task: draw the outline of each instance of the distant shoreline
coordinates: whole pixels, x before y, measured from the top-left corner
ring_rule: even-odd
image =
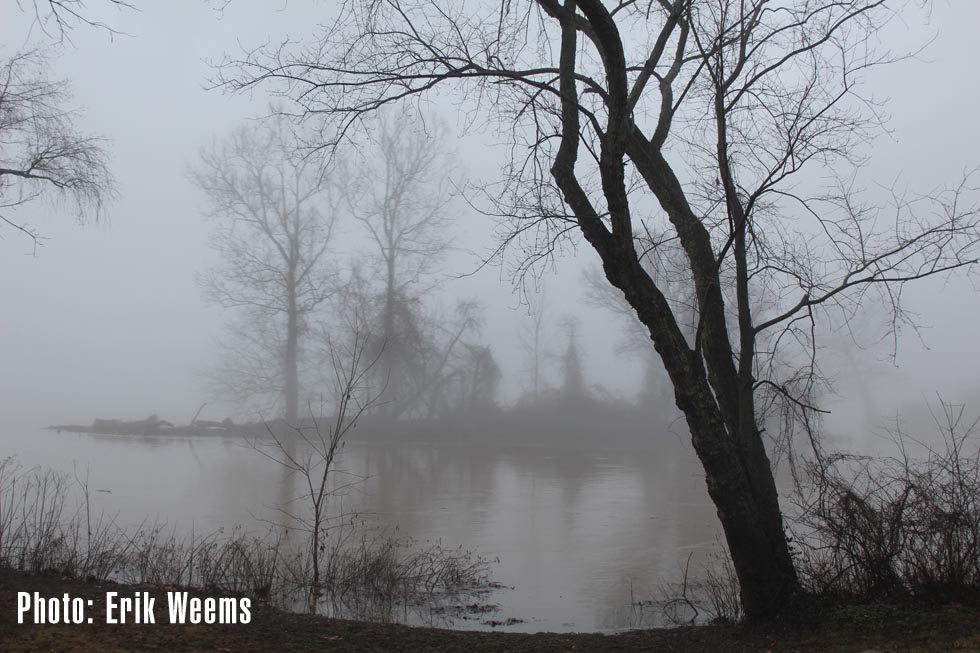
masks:
[[[433,418],[396,419],[375,415],[362,416],[351,433],[349,441],[368,442],[568,448],[575,450],[615,450],[648,451],[688,447],[688,438],[683,421],[662,419],[634,405],[595,402],[587,405],[567,406],[558,412],[552,405],[526,406]],[[296,427],[281,420],[265,422],[199,421],[189,425],[175,425],[154,415],[144,420],[95,419],[91,425],[66,424],[44,427],[55,432],[136,437],[170,436],[260,439],[272,433],[285,438],[299,429],[314,430],[318,423],[322,431],[330,427],[331,419],[305,420]]]

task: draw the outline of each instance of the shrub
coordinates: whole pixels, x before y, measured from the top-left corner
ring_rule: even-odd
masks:
[[[892,457],[872,457],[843,454],[821,457],[808,464],[809,483],[797,495],[798,514],[794,521],[800,574],[809,589],[819,594],[831,593],[866,599],[913,597],[940,600],[960,600],[980,597],[980,452],[976,440],[976,423],[965,424],[963,408],[944,403],[936,421],[942,438],[940,447],[930,447],[910,436],[899,427],[890,432],[899,454]],[[914,447],[923,451],[918,457],[909,453]]]

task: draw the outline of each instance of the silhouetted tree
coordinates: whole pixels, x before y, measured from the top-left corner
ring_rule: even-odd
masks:
[[[229,358],[217,379],[242,400],[272,392],[281,395],[284,417],[293,424],[299,418],[300,368],[303,341],[310,317],[335,289],[327,254],[337,214],[336,201],[332,202],[326,170],[317,158],[303,154],[301,143],[283,119],[237,129],[230,136],[203,149],[191,178],[207,196],[209,217],[215,225],[211,246],[221,257],[221,263],[200,278],[207,298],[223,307],[239,309],[244,317],[233,332],[237,336],[228,348]]]
[[[43,196],[72,204],[76,218],[81,222],[102,217],[106,201],[114,197],[114,180],[109,170],[106,141],[99,137],[83,134],[76,124],[81,112],[65,106],[71,98],[70,86],[66,80],[50,80],[48,47],[15,52],[10,57],[0,57],[0,222],[27,236],[32,242],[35,251],[43,238],[35,228],[15,217],[16,208]],[[79,24],[107,31],[110,35],[117,33],[110,25],[91,16],[84,0],[35,0],[15,3],[18,10],[33,14],[33,25],[60,44],[70,40],[69,33]],[[132,9],[134,5],[124,0],[105,0],[105,4],[117,10]]]
[[[878,127],[874,106],[855,92],[864,72],[888,59],[875,50],[875,32],[897,13],[889,0],[785,0],[670,0],[606,3],[595,0],[542,0],[479,6],[427,0],[395,2],[351,1],[315,47],[253,49],[224,80],[232,88],[281,83],[277,88],[319,119],[333,120],[339,134],[347,133],[368,113],[401,100],[420,100],[432,92],[458,90],[514,141],[513,156],[489,200],[492,213],[511,218],[513,242],[531,243],[525,261],[537,261],[554,249],[555,240],[578,233],[600,257],[606,279],[621,292],[648,331],[672,383],[676,404],[683,411],[732,555],[747,619],[765,619],[791,604],[799,584],[784,533],[777,491],[757,417],[757,392],[773,392],[802,415],[812,412],[807,382],[782,379],[770,361],[789,348],[815,372],[817,325],[851,318],[869,294],[877,294],[896,326],[908,317],[899,303],[904,283],[976,264],[980,234],[967,183],[912,202],[897,196],[888,213],[863,203],[851,180],[851,157]],[[659,283],[640,264],[647,245],[636,236],[664,232],[682,248],[698,317],[692,338]],[[818,171],[839,181],[836,186],[806,194],[801,171],[812,181]],[[763,314],[755,314],[752,297],[766,299]]]

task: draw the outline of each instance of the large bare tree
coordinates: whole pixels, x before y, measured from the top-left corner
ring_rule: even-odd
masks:
[[[337,216],[336,194],[331,195],[326,169],[318,157],[305,155],[302,144],[286,121],[280,119],[239,128],[229,136],[203,149],[197,166],[192,170],[192,179],[208,198],[208,215],[215,224],[211,247],[221,256],[221,262],[200,279],[208,298],[224,307],[242,309],[244,319],[235,327],[237,336],[229,349],[230,359],[223,380],[240,400],[272,392],[281,396],[283,417],[294,425],[299,417],[302,346],[312,313],[333,293],[334,285],[328,252]]]
[[[890,59],[876,50],[877,30],[895,15],[897,2],[886,0],[648,0],[555,0],[487,5],[426,0],[365,0],[347,3],[341,16],[311,48],[285,46],[255,50],[222,69],[222,82],[239,89],[262,83],[293,99],[300,113],[323,120],[341,136],[358,126],[365,115],[391,103],[421,101],[436,91],[456,91],[470,109],[513,138],[516,147],[487,210],[511,218],[512,233],[532,236],[519,242],[547,248],[558,238],[577,233],[600,255],[606,280],[620,291],[648,332],[672,383],[676,403],[685,416],[738,575],[746,617],[766,619],[792,603],[800,588],[784,532],[777,491],[761,431],[757,400],[763,392],[779,397],[805,418],[810,412],[818,328],[839,328],[873,295],[890,311],[893,327],[907,317],[899,301],[905,283],[977,264],[978,226],[968,181],[914,200],[898,194],[887,208],[868,204],[855,189],[852,173],[863,146],[880,126],[877,107],[858,92],[865,71]],[[698,319],[691,335],[658,281],[642,265],[643,256],[657,256],[662,233],[682,248]],[[775,361],[787,350],[804,365],[804,374],[781,379]]]
[[[113,195],[114,181],[109,169],[106,142],[100,138],[84,134],[77,126],[78,112],[69,109],[70,91],[67,81],[50,79],[48,56],[41,49],[14,53],[6,58],[0,58],[0,222],[30,238],[35,248],[41,237],[39,231],[15,215],[18,208],[43,196],[71,203],[78,220],[102,216],[105,203]]]

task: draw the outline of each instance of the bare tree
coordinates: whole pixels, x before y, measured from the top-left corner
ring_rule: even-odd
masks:
[[[85,0],[33,0],[29,3],[25,0],[16,0],[18,6],[21,10],[33,13],[34,23],[47,35],[56,39],[60,42],[70,41],[70,34],[76,26],[81,25],[101,30],[112,36],[121,33],[109,24],[93,17]],[[102,0],[106,6],[119,11],[136,9],[136,4],[122,0]]]
[[[0,61],[0,221],[30,238],[35,248],[42,237],[36,229],[15,216],[16,209],[43,196],[72,203],[78,220],[101,217],[107,200],[113,196],[114,180],[109,170],[106,143],[103,139],[83,134],[77,128],[78,112],[65,107],[71,98],[67,81],[51,81],[48,58],[41,49],[17,53]]]
[[[299,416],[302,346],[311,315],[335,290],[328,254],[337,214],[336,200],[332,200],[326,170],[318,158],[304,155],[299,141],[284,120],[240,128],[223,141],[214,143],[202,150],[199,163],[192,171],[192,179],[208,197],[208,216],[216,223],[211,246],[221,257],[221,263],[200,278],[207,297],[221,306],[243,310],[244,320],[231,347],[231,369],[224,370],[225,380],[240,398],[271,392],[281,395],[285,420],[295,423]]]
[[[449,247],[447,207],[452,197],[449,185],[449,161],[435,132],[426,130],[421,120],[409,111],[382,114],[377,122],[373,146],[377,148],[362,158],[353,177],[345,184],[351,213],[362,225],[369,238],[376,266],[376,277],[380,284],[380,312],[374,332],[376,347],[385,351],[375,373],[383,378],[387,389],[382,405],[386,412],[396,416],[408,409],[424,392],[424,362],[420,349],[423,339],[422,297],[433,287],[434,268]]]
[[[791,604],[800,587],[787,544],[777,492],[760,428],[757,398],[768,391],[805,419],[814,412],[811,397],[818,328],[840,328],[873,296],[890,310],[892,328],[907,320],[900,293],[907,282],[976,266],[980,236],[969,177],[952,188],[911,199],[898,194],[890,206],[875,207],[862,197],[852,177],[862,147],[881,126],[876,106],[858,93],[864,72],[891,59],[875,49],[877,30],[896,14],[891,0],[785,0],[664,0],[650,1],[548,0],[491,7],[428,0],[351,2],[314,48],[257,49],[222,69],[226,86],[239,89],[265,83],[294,100],[300,113],[330,121],[341,137],[357,127],[364,115],[395,102],[419,100],[436,90],[456,90],[515,142],[514,156],[490,200],[489,212],[511,219],[513,243],[531,243],[525,261],[546,256],[557,240],[577,233],[599,254],[607,281],[621,292],[647,330],[671,380],[676,403],[685,416],[738,575],[746,618],[764,620]],[[656,233],[665,233],[682,248],[698,317],[692,338],[659,283],[641,264],[642,256],[657,256]],[[805,363],[804,373],[785,380],[772,362],[784,352]],[[812,190],[817,173],[839,180],[836,185]],[[756,314],[751,297],[766,299]]]
[[[318,415],[311,411],[309,424],[301,426],[293,424],[285,434],[267,426],[270,441],[255,440],[252,444],[253,448],[288,471],[299,476],[303,487],[300,496],[293,498],[299,501],[299,510],[290,506],[280,507],[289,522],[310,535],[308,541],[312,571],[311,595],[315,600],[320,594],[323,545],[331,518],[344,518],[344,515],[329,515],[327,501],[337,493],[333,484],[336,473],[334,462],[349,433],[356,425],[358,420],[377,400],[368,387],[367,376],[378,359],[369,360],[365,358],[365,339],[359,334],[354,334],[350,347],[346,351],[338,347],[330,347],[330,365],[333,376],[333,394],[336,398],[333,417],[324,417],[322,407]]]

